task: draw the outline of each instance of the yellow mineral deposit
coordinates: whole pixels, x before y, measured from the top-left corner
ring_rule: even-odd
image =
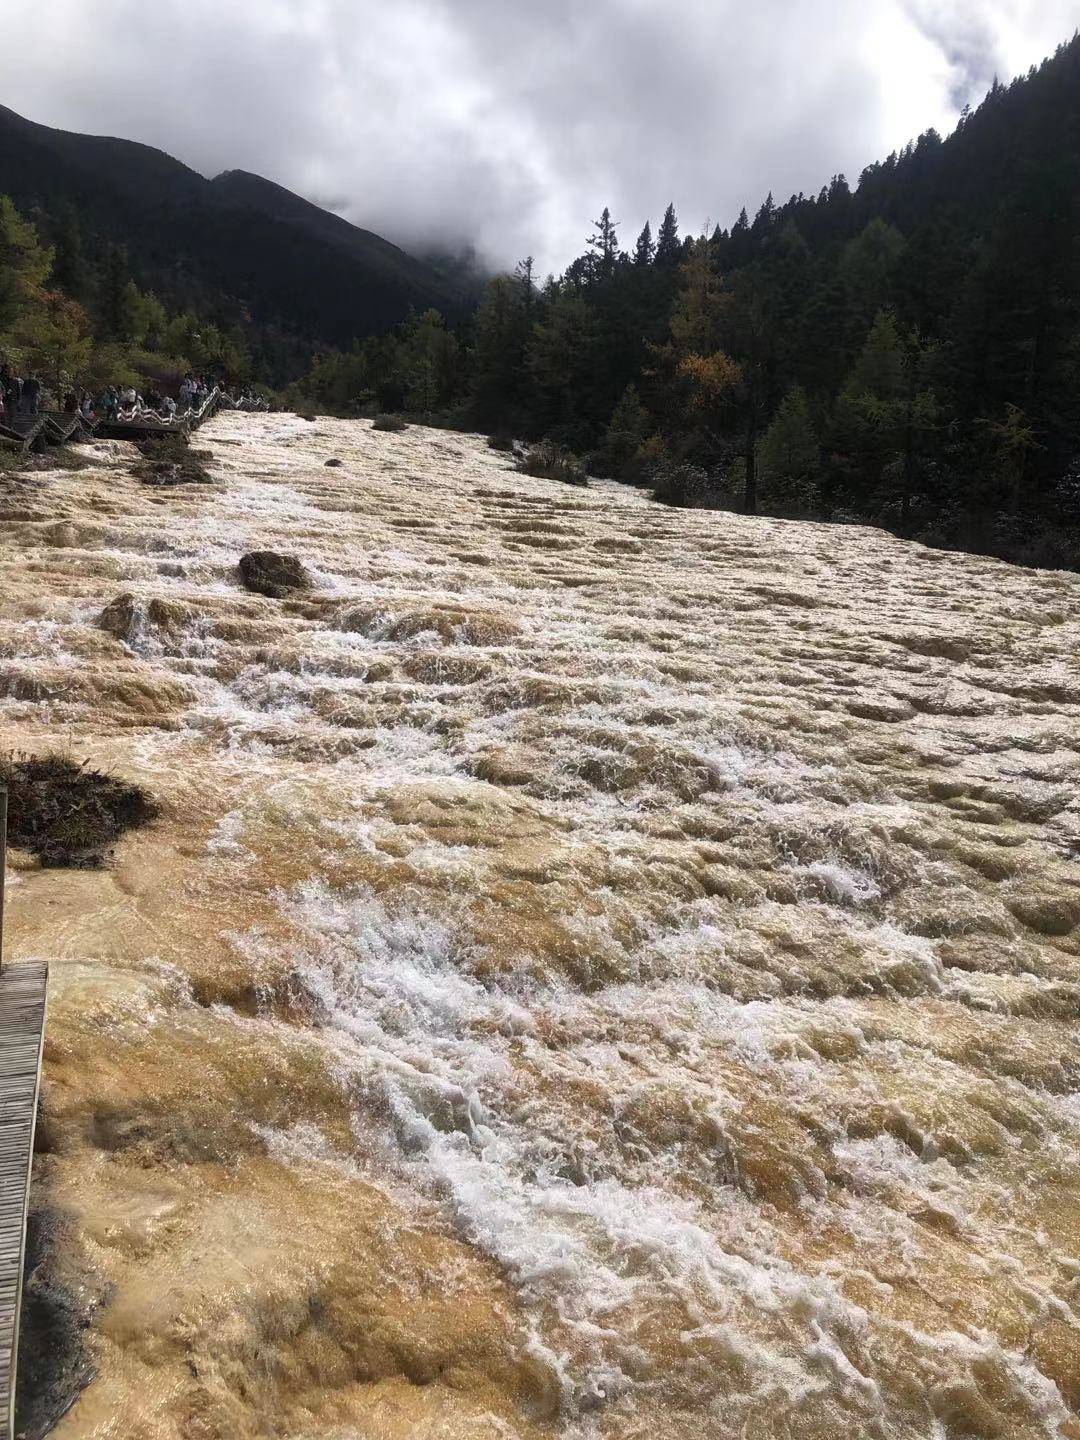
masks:
[[[224,415],[200,432],[217,483],[167,491],[139,485],[122,444],[88,446],[90,469],[41,473],[3,498],[0,746],[39,750],[58,745],[149,788],[165,808],[100,871],[39,870],[17,854],[9,896],[12,957],[48,956],[53,980],[35,1201],[64,1217],[55,1261],[87,1317],[92,1380],[55,1431],[58,1440],[446,1440],[1010,1437],[1074,1436],[1080,1387],[1077,960],[1080,913],[1080,578],[908,545],[873,530],[667,510],[611,483],[581,491],[519,475],[479,437],[285,416]],[[252,548],[298,555],[314,586],[281,601],[245,592],[235,565]]]

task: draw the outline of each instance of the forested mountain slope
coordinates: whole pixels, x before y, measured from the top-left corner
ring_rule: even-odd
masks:
[[[354,226],[259,177],[233,170],[210,181],[160,151],[125,140],[74,134],[36,124],[0,107],[0,191],[37,220],[45,239],[54,241],[73,213],[78,215],[81,248],[93,260],[100,260],[111,244],[125,245],[133,277],[167,301],[190,299],[309,340],[342,344],[401,322],[409,310],[435,307],[452,316],[466,308],[463,298],[434,270],[373,233]]]

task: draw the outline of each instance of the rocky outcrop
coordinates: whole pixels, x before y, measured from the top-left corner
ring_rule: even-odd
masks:
[[[302,563],[295,557],[270,551],[257,551],[244,554],[239,561],[240,574],[246,589],[274,598],[282,598],[295,591],[311,589],[311,580]]]

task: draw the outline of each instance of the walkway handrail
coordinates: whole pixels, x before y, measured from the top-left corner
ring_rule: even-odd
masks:
[[[8,791],[6,786],[0,784],[0,973],[3,967],[3,946],[7,837],[8,797]]]

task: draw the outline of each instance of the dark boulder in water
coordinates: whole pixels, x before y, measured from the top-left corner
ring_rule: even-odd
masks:
[[[269,551],[257,551],[244,554],[239,561],[239,569],[244,585],[251,591],[274,598],[282,598],[293,591],[311,588],[311,580],[301,562],[294,557]]]
[[[343,461],[339,458],[330,458],[325,463],[325,467],[339,467],[343,465]]]

